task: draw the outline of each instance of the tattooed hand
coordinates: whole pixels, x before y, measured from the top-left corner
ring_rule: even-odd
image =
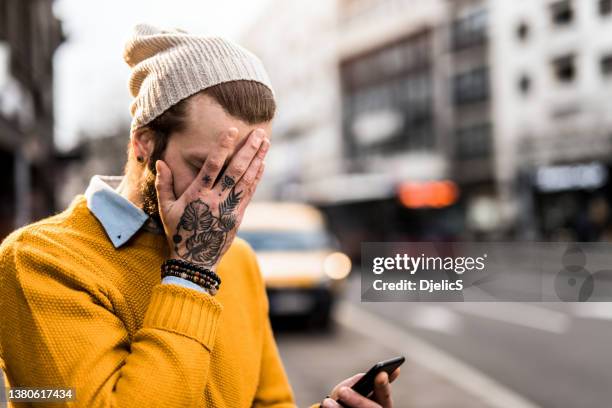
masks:
[[[160,215],[171,250],[171,257],[188,261],[214,270],[233,240],[245,210],[263,173],[264,165],[263,161],[269,147],[269,141],[262,129],[257,129],[250,134],[242,147],[235,153],[225,171],[220,175],[223,164],[234,148],[238,133],[237,129],[231,128],[219,137],[217,145],[205,161],[198,175],[180,197],[175,197],[170,169],[161,159],[156,162],[156,180],[155,185],[158,197]]]

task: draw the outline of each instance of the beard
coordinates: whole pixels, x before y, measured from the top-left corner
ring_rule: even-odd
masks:
[[[155,187],[155,179],[154,168],[152,172],[150,168],[148,169],[151,171],[147,171],[144,179],[140,186],[140,192],[142,196],[143,200],[142,208],[144,212],[156,222],[161,229],[163,226],[159,212],[158,199],[157,193]]]

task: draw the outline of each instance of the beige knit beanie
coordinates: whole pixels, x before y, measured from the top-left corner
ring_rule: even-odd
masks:
[[[125,45],[124,58],[132,70],[129,80],[129,90],[134,99],[129,107],[132,116],[131,131],[147,124],[179,101],[204,89],[224,82],[238,80],[250,80],[259,82],[266,86],[274,93],[268,76],[261,61],[253,54],[239,45],[220,37],[208,37],[191,35],[181,29],[165,30],[146,24],[139,24],[134,27],[134,32]]]

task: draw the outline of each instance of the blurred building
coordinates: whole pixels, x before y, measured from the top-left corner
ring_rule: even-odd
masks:
[[[342,172],[342,144],[338,136],[340,132],[340,100],[336,48],[336,17],[337,9],[335,1],[308,2],[299,0],[272,0],[253,27],[245,32],[241,43],[254,52],[263,60],[275,89],[278,108],[273,130],[272,152],[266,160],[266,177],[258,188],[257,197],[267,197],[309,199],[305,186],[314,181],[327,178]]]
[[[79,143],[72,149],[62,154],[62,164],[58,169],[58,176],[63,182],[57,185],[56,198],[58,208],[66,208],[74,198],[75,195],[84,193],[93,175],[102,175],[123,176],[127,158],[127,149],[130,138],[129,122],[118,125],[116,130],[108,134],[87,135],[83,134],[79,135]]]
[[[264,60],[277,93],[279,110],[275,123],[273,148],[265,182],[270,186],[262,196],[307,200],[326,210],[332,226],[349,248],[358,251],[359,242],[370,239],[416,238],[453,235],[449,226],[461,220],[450,212],[441,217],[440,208],[455,203],[457,196],[456,184],[450,181],[453,153],[449,144],[450,108],[445,97],[448,92],[447,48],[443,27],[448,15],[445,1],[417,0],[387,0],[373,1],[349,0],[311,3],[296,0],[272,2],[268,11],[244,37],[244,43]],[[426,184],[440,181],[445,184]]]
[[[445,80],[448,84],[448,91],[444,98],[449,111],[448,143],[452,153],[452,178],[460,185],[466,228],[471,238],[490,237],[503,227],[503,209],[499,202],[497,180],[495,170],[498,153],[495,149],[495,98],[492,72],[495,67],[490,55],[494,47],[493,38],[490,33],[490,12],[488,2],[480,0],[465,0],[457,1],[447,0],[448,14],[443,29],[448,51],[444,57],[448,70]]]
[[[347,202],[323,202],[333,220],[344,220],[336,225],[345,240],[353,241],[350,246],[357,249],[360,241],[377,240],[427,240],[454,239],[462,228],[462,212],[457,201],[460,187],[452,177],[454,156],[449,137],[453,119],[447,96],[449,92],[449,57],[445,23],[448,18],[448,9],[444,1],[398,0],[345,0],[339,2],[338,41],[338,62],[340,71],[342,102],[342,137],[346,172],[330,191],[346,192]]]
[[[599,239],[607,226],[609,205],[612,199],[609,177],[612,152],[612,63],[612,0],[569,0],[539,1],[521,0],[509,2],[489,0],[491,38],[495,39],[490,58],[493,68],[492,78],[494,91],[497,150],[497,171],[502,199],[513,204],[515,218],[522,231],[532,230],[532,236],[547,239],[565,238],[581,241]]]
[[[52,13],[52,0],[0,0],[0,165],[3,176],[0,182],[0,190],[4,193],[0,205],[0,237],[4,236],[14,228],[52,213],[55,209],[54,185],[53,102],[53,73],[52,60],[54,51],[64,40],[59,20]]]
[[[274,148],[266,195],[308,200],[327,210],[332,226],[354,245],[366,240],[414,239],[479,239],[528,238],[593,240],[600,238],[608,223],[609,204],[612,200],[609,183],[612,142],[612,113],[607,110],[612,101],[612,0],[340,0],[313,4],[297,0],[272,2],[268,12],[245,37],[250,48],[265,60],[280,98]]]

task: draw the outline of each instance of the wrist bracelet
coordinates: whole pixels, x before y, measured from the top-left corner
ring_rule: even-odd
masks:
[[[162,279],[166,276],[174,276],[189,280],[203,288],[213,295],[217,293],[221,280],[217,274],[209,269],[204,268],[192,263],[176,259],[167,259],[161,266],[161,275]]]
[[[202,267],[196,264],[179,259],[172,258],[165,261],[164,264],[171,266],[186,268],[192,270],[198,271],[201,274],[207,275],[220,284],[221,280],[217,274],[211,270],[207,268]]]
[[[194,274],[200,276],[206,277],[218,284],[220,284],[220,279],[217,274],[209,270],[199,270],[189,267],[175,265],[171,265],[165,264],[163,267],[163,271],[172,270],[179,271],[183,271]]]
[[[204,282],[210,285],[215,286],[219,286],[218,282],[212,279],[210,276],[201,274],[197,271],[194,271],[186,268],[168,267],[164,267],[162,271],[162,275],[172,274],[173,275],[186,275],[188,278]]]
[[[195,274],[198,276],[204,276],[209,278],[217,284],[220,285],[221,281],[220,277],[214,272],[210,270],[205,268],[199,267],[197,265],[186,262],[178,262],[171,260],[167,260],[162,266],[162,272],[168,270],[173,270],[182,271]]]
[[[164,275],[165,276],[173,276],[185,279],[196,284],[201,287],[208,291],[213,295],[217,293],[219,288],[215,285],[211,283],[204,281],[199,278],[193,276],[186,273],[180,273],[173,271]]]
[[[188,271],[169,270],[164,273],[163,276],[175,276],[190,280],[195,283],[200,284],[204,286],[218,289],[219,285],[215,282],[211,280],[207,277],[199,276]]]

